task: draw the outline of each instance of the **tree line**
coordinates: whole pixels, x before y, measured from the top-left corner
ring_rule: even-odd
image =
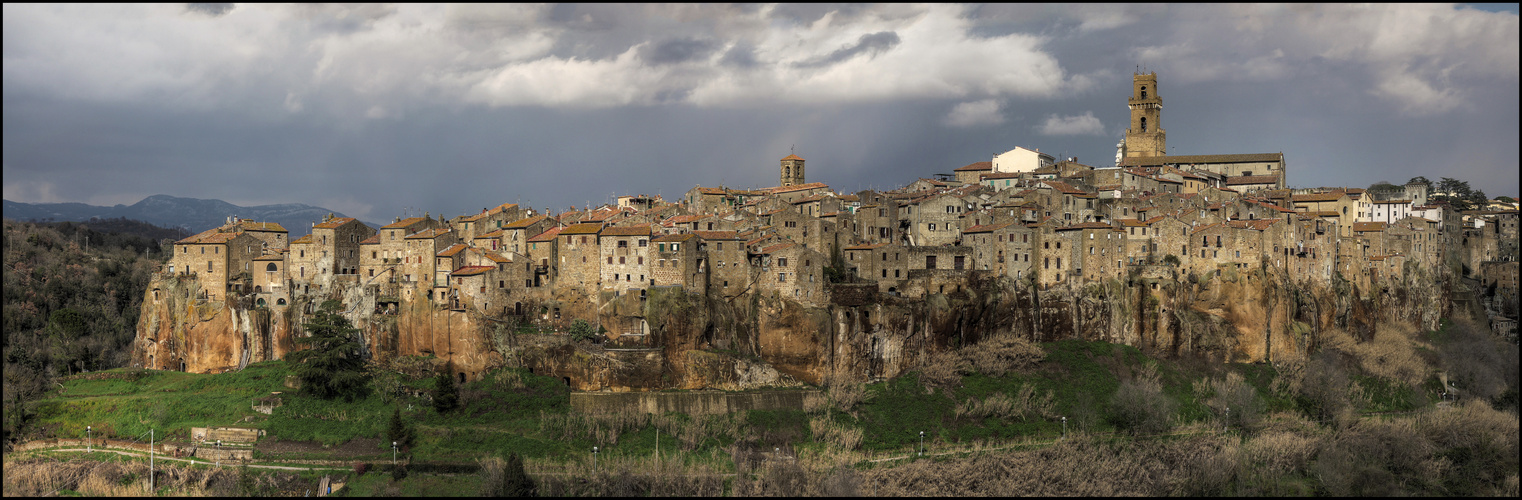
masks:
[[[189,236],[183,230],[162,228],[138,221],[115,219],[78,223],[68,222],[54,223],[20,222],[7,219],[4,223],[3,257],[4,271],[3,317],[4,391],[4,433],[8,440],[21,431],[31,417],[30,404],[43,394],[57,377],[127,365],[143,296],[153,272],[167,259],[172,241]]]

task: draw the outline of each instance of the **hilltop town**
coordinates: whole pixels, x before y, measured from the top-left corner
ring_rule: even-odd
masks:
[[[1306,331],[1398,313],[1367,313],[1350,321],[1348,299],[1392,307],[1426,303],[1399,316],[1431,328],[1443,312],[1434,295],[1464,282],[1491,291],[1486,302],[1497,332],[1516,332],[1517,210],[1457,211],[1421,180],[1377,190],[1349,187],[1290,189],[1290,164],[1283,153],[1168,155],[1156,73],[1134,75],[1130,124],[1113,165],[1093,166],[1022,147],[890,190],[843,193],[806,179],[806,160],[792,153],[780,160],[778,186],[756,189],[696,186],[674,201],[645,195],[620,196],[616,204],[555,213],[506,203],[470,215],[405,217],[376,228],[352,218],[327,217],[294,242],[281,225],[244,219],[180,240],[148,291],[134,352],[134,366],[216,373],[290,353],[302,319],[326,298],[342,300],[376,358],[421,354],[449,360],[466,380],[507,359],[497,331],[534,327],[544,354],[523,363],[557,374],[581,389],[720,386],[734,375],[700,377],[696,352],[731,353],[723,370],[744,371],[742,359],[757,358],[777,368],[765,381],[815,381],[832,373],[864,378],[891,376],[978,324],[1040,336],[1099,335],[1162,350],[1223,350],[1223,359],[1258,361],[1306,349]],[[636,368],[599,368],[548,340],[580,320],[595,326],[603,343],[638,351],[639,361],[610,349],[595,354]],[[1197,338],[1212,320],[1243,337],[1258,334],[1266,339],[1207,345]],[[996,319],[945,319],[946,301],[992,314]],[[1220,293],[1222,282],[1250,273],[1257,289]],[[1056,322],[1052,304],[1071,304]],[[1093,305],[1093,295],[1121,306]],[[1200,305],[1207,295],[1220,306]]]

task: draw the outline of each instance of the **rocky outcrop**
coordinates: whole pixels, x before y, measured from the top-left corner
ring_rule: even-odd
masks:
[[[605,294],[592,298],[557,293],[551,303],[566,318],[558,321],[545,314],[516,317],[545,325],[568,323],[570,318],[585,317],[604,330],[602,345],[571,342],[561,335],[515,337],[503,334],[505,319],[437,307],[422,296],[403,297],[396,308],[377,313],[374,300],[358,287],[340,289],[324,297],[300,296],[287,307],[253,307],[245,297],[206,303],[194,279],[167,277],[154,280],[144,304],[134,354],[135,366],[214,373],[291,353],[307,316],[319,300],[340,299],[350,308],[344,313],[359,329],[369,356],[381,361],[401,356],[428,356],[470,380],[502,364],[520,364],[536,373],[560,377],[578,391],[644,391],[664,389],[744,389],[891,378],[922,366],[934,352],[978,342],[986,336],[1008,332],[1037,342],[1073,338],[1128,344],[1158,355],[1197,355],[1220,361],[1258,362],[1299,356],[1317,346],[1320,332],[1334,328],[1368,339],[1377,324],[1400,322],[1428,330],[1449,313],[1450,285],[1414,267],[1399,281],[1372,283],[1367,291],[1337,277],[1329,284],[1295,281],[1272,270],[1225,268],[1198,276],[1165,265],[1141,267],[1123,279],[1038,289],[1033,284],[974,272],[940,292],[913,299],[871,292],[865,286],[843,285],[836,301],[812,306],[764,292],[728,298],[690,293],[679,287],[652,287],[643,293]]]

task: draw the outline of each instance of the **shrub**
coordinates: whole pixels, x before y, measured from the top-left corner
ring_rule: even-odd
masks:
[[[1154,364],[1147,364],[1133,379],[1121,383],[1111,402],[1111,420],[1116,427],[1136,435],[1161,433],[1170,429],[1177,406],[1176,402],[1163,393],[1159,375]]]
[[[1250,431],[1256,430],[1264,406],[1257,396],[1256,389],[1239,374],[1235,372],[1229,372],[1226,377],[1199,381],[1194,386],[1196,398],[1223,418],[1226,426],[1233,426]]]
[[[368,471],[369,465],[368,463],[360,462],[355,462],[353,465],[353,471],[356,476],[362,476]]]
[[[529,477],[524,469],[521,457],[515,453],[510,453],[506,459],[495,457],[479,459],[481,483],[479,492],[480,496],[493,497],[505,496],[510,497],[536,496],[537,487],[533,479]]]
[[[568,334],[576,341],[596,341],[596,332],[590,323],[582,319],[577,319],[572,322]]]
[[[435,395],[433,403],[436,410],[440,413],[446,413],[458,407],[459,403],[459,394],[449,368],[447,368],[435,377]]]
[[[405,464],[398,464],[394,464],[391,468],[391,473],[393,481],[400,481],[408,476],[408,472]]]

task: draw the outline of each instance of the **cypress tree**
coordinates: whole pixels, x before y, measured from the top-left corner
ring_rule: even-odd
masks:
[[[310,336],[294,338],[294,342],[307,348],[288,355],[287,359],[296,375],[302,380],[303,390],[322,398],[329,399],[341,396],[350,401],[363,395],[369,381],[361,351],[362,347],[356,336],[357,331],[341,313],[342,303],[336,300],[328,300],[322,304],[312,320],[303,325]]]

